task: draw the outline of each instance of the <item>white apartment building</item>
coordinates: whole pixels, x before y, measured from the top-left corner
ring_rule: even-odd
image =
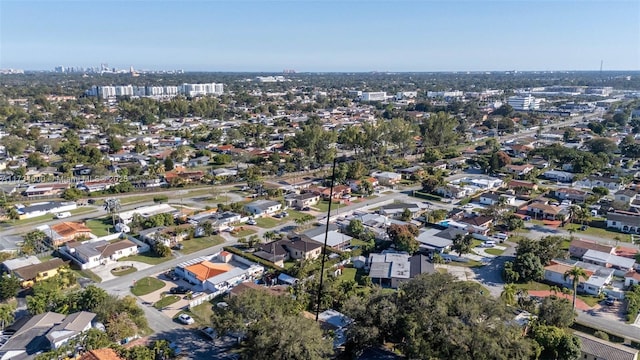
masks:
[[[417,96],[417,91],[406,91],[402,92],[398,92],[396,95],[396,99],[398,100],[416,98]]]
[[[161,86],[147,86],[146,89],[146,95],[149,96],[162,96],[164,93],[164,88]]]
[[[116,87],[114,86],[102,86],[100,87],[96,87],[96,96],[98,96],[104,99],[110,98],[116,96]]]
[[[116,92],[116,96],[132,96],[134,95],[133,86],[131,85],[127,85],[125,86],[116,86],[115,89]]]
[[[167,96],[174,96],[178,94],[179,92],[179,87],[177,86],[165,86],[164,88],[164,92],[163,94]]]
[[[540,99],[537,99],[529,94],[525,96],[513,96],[508,98],[508,104],[515,110],[520,111],[524,111],[535,110],[539,109]]]
[[[386,92],[362,92],[361,99],[363,101],[382,101],[386,100]]]
[[[142,97],[146,96],[146,87],[144,86],[134,86],[133,88],[133,92],[134,96]]]
[[[218,95],[223,93],[223,84],[209,83],[204,84],[182,84],[182,93],[190,97],[194,96],[207,95]]]
[[[458,90],[453,90],[455,91],[428,91],[427,93],[427,97],[432,98],[454,98],[463,97],[464,93],[463,92]]]

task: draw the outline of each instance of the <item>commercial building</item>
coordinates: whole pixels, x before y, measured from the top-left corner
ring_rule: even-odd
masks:
[[[521,111],[538,110],[540,103],[540,99],[537,99],[530,94],[525,96],[513,96],[508,98],[508,103],[513,109],[517,111]]]
[[[364,101],[382,101],[386,100],[386,92],[362,92],[361,96],[361,100]]]

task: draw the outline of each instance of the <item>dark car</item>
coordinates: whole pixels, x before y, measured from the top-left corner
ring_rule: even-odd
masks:
[[[165,273],[165,276],[170,279],[174,281],[180,280],[179,279],[179,278],[174,272],[170,271],[170,272]]]
[[[191,291],[189,289],[183,286],[179,286],[171,288],[169,292],[172,294],[187,294]]]
[[[606,299],[605,302],[606,305],[611,306],[615,305],[615,298],[612,298],[610,297]]]

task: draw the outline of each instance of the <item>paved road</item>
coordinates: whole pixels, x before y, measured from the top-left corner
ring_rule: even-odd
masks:
[[[557,235],[569,237],[571,236],[603,244],[614,246],[620,245],[621,246],[640,249],[640,245],[626,242],[617,242],[611,239],[591,235],[578,231],[572,234],[561,228],[556,228],[529,223],[524,224],[529,231],[529,232],[522,234],[525,236],[536,239],[551,235]]]
[[[627,324],[621,321],[613,321],[603,317],[600,317],[596,314],[593,315],[585,311],[578,311],[578,315],[576,319],[576,322],[593,328],[603,330],[609,333],[639,342],[640,342],[640,327],[633,325]]]

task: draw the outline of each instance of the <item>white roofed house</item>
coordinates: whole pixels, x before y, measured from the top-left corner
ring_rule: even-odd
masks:
[[[265,200],[257,200],[252,202],[245,205],[245,210],[253,215],[257,217],[268,216],[273,214],[282,209],[281,203],[275,201]]]
[[[146,206],[137,208],[133,210],[120,212],[118,215],[119,221],[125,224],[130,224],[135,214],[138,214],[145,219],[150,217],[154,215],[166,213],[173,213],[178,211],[174,208],[167,204],[158,204],[156,205]]]
[[[603,267],[610,268],[614,269],[614,275],[622,277],[630,271],[634,269],[635,264],[635,260],[630,258],[618,256],[608,253],[602,252],[595,250],[587,250],[587,251],[582,258],[585,263],[595,264]]]
[[[118,183],[117,181],[109,179],[103,180],[84,182],[76,186],[77,189],[89,192],[89,193],[94,192],[107,190]]]
[[[618,178],[609,178],[597,176],[590,176],[577,182],[573,185],[585,188],[604,187],[611,191],[617,191],[623,189],[624,186],[622,180]]]
[[[138,252],[138,245],[127,239],[111,242],[103,240],[82,242],[71,242],[67,243],[60,249],[61,253],[67,256],[80,265],[82,269],[90,269],[109,262],[116,261],[121,258],[137,254]]]
[[[372,174],[373,177],[377,179],[380,185],[387,186],[392,186],[398,184],[402,179],[402,175],[398,173],[392,172],[378,172],[380,173],[376,173]]]

